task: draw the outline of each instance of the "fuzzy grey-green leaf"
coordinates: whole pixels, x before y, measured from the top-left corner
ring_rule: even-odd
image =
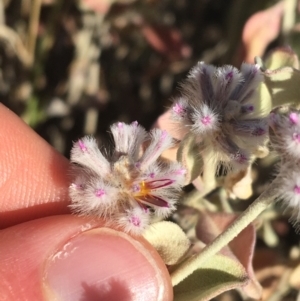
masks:
[[[265,83],[268,89],[272,99],[272,108],[279,106],[289,104],[296,104],[300,103],[300,91],[299,87],[300,81],[300,71],[291,67],[286,67],[272,71],[268,69],[265,73]]]
[[[177,161],[183,164],[187,172],[186,175],[186,179],[185,183],[186,185],[190,183],[199,176],[202,170],[203,164],[203,162],[202,158],[200,154],[199,146],[196,142],[196,137],[191,133],[187,135],[186,135],[184,139],[181,141],[179,148],[177,152]]]
[[[143,235],[146,240],[155,248],[163,260],[167,265],[172,265],[177,264],[186,253],[189,249],[190,245],[190,241],[181,228],[176,224],[171,222],[163,221],[151,225],[149,228],[144,231]]]
[[[299,69],[299,62],[297,54],[291,50],[292,49],[285,47],[281,47],[283,48],[278,48],[273,51],[269,54],[264,62],[264,66],[266,69],[275,70],[284,67],[291,67],[297,69]]]
[[[246,285],[249,280],[246,272],[242,265],[236,261],[226,256],[218,254],[211,257],[206,262],[187,278],[174,287],[174,301],[206,301],[211,299],[226,291]]]

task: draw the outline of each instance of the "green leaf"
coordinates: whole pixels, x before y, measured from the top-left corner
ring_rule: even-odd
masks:
[[[155,248],[167,266],[168,265],[173,265],[178,263],[182,259],[189,249],[191,244],[189,239],[183,231],[177,224],[171,222],[163,221],[151,225],[143,234],[144,238]]]
[[[241,264],[245,270],[249,279],[249,283],[241,289],[249,297],[257,300],[261,298],[262,290],[261,286],[257,280],[254,273],[252,263],[255,248],[256,236],[256,232],[254,226],[251,224],[245,228],[220,251],[222,254],[227,256]],[[206,213],[201,212],[199,218],[196,228],[196,237],[202,242],[208,245],[211,244],[216,237],[225,231],[233,221],[237,218],[236,214],[206,212]]]
[[[297,69],[299,69],[299,62],[297,54],[289,48],[285,47],[281,47],[276,49],[269,54],[264,62],[264,66],[266,69],[275,70],[284,67],[291,67]]]
[[[186,135],[184,139],[181,142],[179,148],[177,152],[177,161],[181,163],[185,168],[187,172],[186,175],[186,180],[185,185],[189,184],[190,183],[195,179],[198,177],[202,170],[203,166],[203,162],[202,157],[200,154],[200,148],[198,144],[196,142],[196,137],[191,133]]]
[[[279,245],[279,238],[274,229],[272,225],[270,220],[264,220],[263,222],[262,233],[263,239],[267,246],[271,247],[275,247]]]
[[[296,104],[300,103],[300,91],[299,87],[300,83],[300,71],[291,67],[287,67],[279,69],[272,71],[268,69],[265,73],[265,84],[267,87],[272,99],[272,108],[279,106],[287,104]]]
[[[272,100],[271,95],[267,86],[265,83],[261,83],[258,88],[259,98],[260,96],[260,103],[259,101],[258,106],[256,109],[257,112],[260,112],[264,114],[269,114],[272,108]]]
[[[174,287],[174,301],[204,301],[209,300],[222,293],[231,289],[234,289],[246,285],[249,280],[243,266],[236,261],[226,256],[218,254],[210,258],[197,270],[184,280]]]
[[[22,118],[29,126],[33,128],[35,127],[41,122],[45,120],[46,116],[43,109],[40,106],[40,102],[38,98],[34,96],[31,96],[28,100],[26,104],[26,108],[24,114],[23,112]]]
[[[261,103],[268,109],[269,103],[272,102],[272,108],[287,104],[296,104],[300,102],[300,90],[298,86],[300,82],[299,60],[295,52],[294,52],[289,48],[283,47],[276,49],[268,55],[265,61],[258,57],[255,59],[257,64],[259,64],[264,72],[265,80],[264,84],[261,85],[260,90]]]

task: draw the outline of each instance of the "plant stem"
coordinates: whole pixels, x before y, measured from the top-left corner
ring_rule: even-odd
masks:
[[[179,265],[176,269],[171,275],[173,287],[179,283],[184,279],[194,272],[204,262],[209,258],[214,255],[218,252],[224,247],[233,239],[245,228],[258,217],[259,214],[263,212],[274,199],[277,195],[277,191],[278,181],[275,179],[265,192],[263,192],[242,214],[222,233],[213,241],[208,245],[198,254],[191,257]]]
[[[215,175],[216,173],[217,163],[216,161],[212,161],[204,162],[204,159],[203,162],[203,176],[202,178],[199,174],[199,178],[194,180],[193,183],[197,190],[190,192],[182,201],[182,203],[188,206],[190,206],[194,208],[199,209],[203,207],[203,205],[199,204],[202,200],[203,202],[203,197],[205,196],[217,187],[217,183]],[[197,185],[195,181],[200,180],[201,185]]]
[[[207,210],[211,212],[216,212],[217,210],[217,206],[203,198],[203,194],[199,191],[195,189],[194,190],[186,194],[182,200],[182,204],[196,209],[200,211],[204,211]]]
[[[285,39],[287,39],[288,34],[290,33],[292,29],[295,24],[296,13],[297,7],[297,0],[285,0],[284,3],[284,9],[282,25],[282,31]]]
[[[228,213],[233,213],[233,211],[230,204],[228,199],[226,190],[223,188],[222,187],[219,191],[219,197],[222,208],[223,208],[223,212]]]
[[[5,25],[5,20],[6,22],[5,17],[5,12],[4,1],[0,1],[0,25]]]
[[[206,161],[204,159],[203,166],[203,178],[205,194],[209,193],[211,191],[216,188],[216,173],[218,162],[214,159]]]
[[[31,58],[32,63],[34,61],[36,41],[38,33],[38,28],[40,15],[41,7],[41,0],[33,0],[31,13],[30,15],[29,24],[28,35],[27,48]]]

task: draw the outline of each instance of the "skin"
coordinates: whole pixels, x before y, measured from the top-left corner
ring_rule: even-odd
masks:
[[[136,300],[172,300],[173,296],[169,274],[162,260],[149,243],[140,237],[133,237],[114,229],[105,227],[102,221],[70,215],[67,207],[69,203],[68,192],[69,181],[68,176],[69,162],[49,145],[12,112],[0,104],[0,249],[0,288],[2,300],[38,300],[70,300],[74,301],[113,300],[131,301]]]

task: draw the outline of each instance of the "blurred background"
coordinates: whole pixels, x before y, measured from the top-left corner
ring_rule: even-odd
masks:
[[[295,1],[227,0],[85,0],[2,0],[0,6],[0,100],[15,112],[60,152],[68,156],[72,141],[85,134],[92,134],[105,141],[109,125],[118,120],[128,122],[136,120],[148,129],[158,117],[171,103],[170,99],[176,96],[178,84],[186,75],[191,67],[201,60],[216,65],[229,64],[239,67],[242,61],[253,62],[254,56],[262,56],[273,47],[290,43],[291,31],[295,35],[299,35],[300,24],[296,22],[296,14]]]
[[[171,99],[177,95],[180,82],[185,78],[189,70],[199,61],[217,65],[229,64],[239,67],[243,61],[253,63],[255,56],[263,57],[274,48],[289,45],[300,55],[300,4],[295,0],[121,0],[0,0],[0,98],[2,103],[11,109],[60,152],[68,157],[73,141],[89,133],[104,142],[110,142],[108,127],[116,121],[132,122],[136,120],[148,129],[171,104]],[[297,292],[300,288],[299,238],[287,223],[287,219],[280,219],[275,211],[271,209],[263,216],[254,265],[259,274],[258,279],[264,286],[263,301],[296,300]],[[268,170],[270,164],[265,160],[255,165],[257,177],[263,178],[265,174],[261,169]],[[241,296],[232,291],[215,299],[224,301],[241,300]],[[263,190],[263,180],[254,186],[254,196]]]

